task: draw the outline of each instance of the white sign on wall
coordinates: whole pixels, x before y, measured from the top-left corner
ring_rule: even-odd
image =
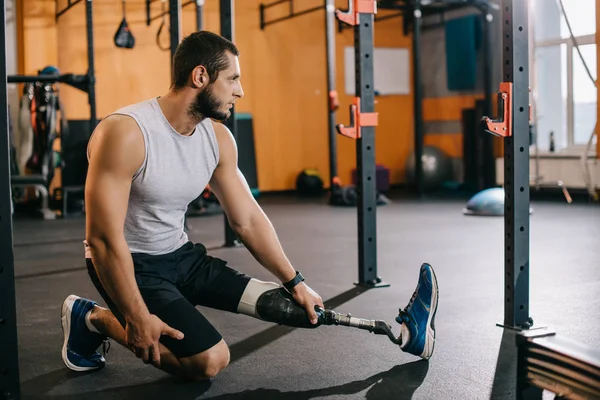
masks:
[[[380,95],[405,95],[410,94],[410,65],[409,50],[405,48],[374,48],[374,77],[375,91]],[[355,70],[354,47],[345,47],[344,55],[345,77],[345,92],[349,95],[355,95]]]

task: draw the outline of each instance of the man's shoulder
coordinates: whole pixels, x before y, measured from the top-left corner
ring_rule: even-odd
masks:
[[[99,145],[103,143],[110,146],[127,147],[132,150],[138,146],[143,146],[143,138],[140,127],[134,119],[128,115],[118,114],[111,114],[100,121],[93,134],[93,140],[90,140],[90,148],[95,144]]]
[[[212,127],[217,139],[222,140],[228,140],[233,137],[232,133],[226,125],[221,122],[209,119],[209,123]]]

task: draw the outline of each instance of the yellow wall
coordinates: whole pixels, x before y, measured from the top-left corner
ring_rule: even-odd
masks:
[[[270,26],[262,32],[259,25],[259,0],[236,1],[235,18],[235,41],[241,52],[242,81],[246,95],[238,104],[236,111],[253,113],[259,184],[262,191],[294,189],[296,175],[304,168],[316,168],[321,171],[324,181],[328,182],[327,92],[325,60],[325,11],[320,11]],[[149,28],[145,23],[145,0],[127,1],[127,18],[136,42],[134,50],[120,49],[114,46],[113,37],[121,19],[121,1],[105,0],[93,2],[96,68],[97,111],[100,118],[119,107],[163,93],[168,89],[170,74],[169,52],[160,50],[155,43],[160,20],[155,20]],[[42,0],[29,0],[23,17],[22,72],[32,74],[47,64],[57,65],[62,72],[85,73],[87,66],[84,3],[79,3],[54,23],[54,3]],[[403,181],[405,160],[412,146],[412,95],[378,98],[379,125],[376,130],[376,161],[392,169],[392,182]],[[349,123],[350,96],[344,95],[343,47],[353,45],[353,30],[345,30],[342,34],[336,33],[338,66],[336,83],[340,96],[339,123]],[[377,23],[375,46],[410,47],[410,39],[402,35],[400,18]],[[62,84],[61,93],[68,119],[84,119],[90,117],[86,94]],[[355,142],[338,135],[338,165],[340,177],[346,182],[350,181],[351,169],[355,167]],[[220,32],[218,1],[208,1],[205,7],[205,29]],[[184,36],[195,30],[195,9],[191,6],[184,8],[182,19]],[[268,19],[275,18],[288,10],[286,4],[268,10]],[[322,0],[304,0],[301,5],[306,8],[322,4]],[[152,3],[153,16],[160,12],[160,3]],[[168,29],[162,39],[166,47],[169,43]],[[65,6],[66,0],[59,0],[59,7]],[[337,5],[342,8],[347,2],[342,0]],[[44,34],[51,34],[48,39],[41,39]]]

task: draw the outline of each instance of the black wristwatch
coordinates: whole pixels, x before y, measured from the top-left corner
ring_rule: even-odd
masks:
[[[297,285],[305,280],[301,273],[298,271],[296,271],[296,276],[291,280],[283,284],[286,290],[290,291]]]

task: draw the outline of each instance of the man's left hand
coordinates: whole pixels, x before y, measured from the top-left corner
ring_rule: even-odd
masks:
[[[324,309],[325,309],[322,299],[316,292],[303,282],[302,282],[291,290],[292,295],[295,301],[306,309],[309,319],[313,325],[318,322],[318,317],[315,310],[315,306],[319,306]]]

